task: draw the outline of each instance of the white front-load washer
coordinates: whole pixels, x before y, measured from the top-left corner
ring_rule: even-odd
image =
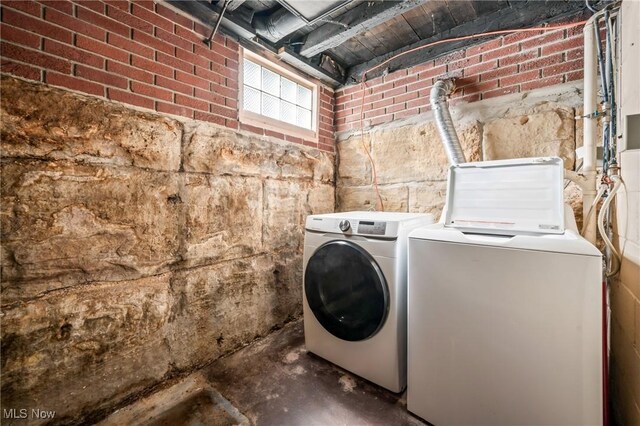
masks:
[[[308,350],[335,364],[393,392],[401,392],[406,384],[406,324],[407,236],[411,230],[434,222],[430,214],[366,212],[350,212],[308,216],[306,222],[304,265],[303,301],[305,342]]]

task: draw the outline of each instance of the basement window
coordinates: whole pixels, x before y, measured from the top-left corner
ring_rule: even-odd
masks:
[[[318,106],[317,85],[307,80],[286,68],[275,64],[244,49],[241,67],[240,121],[245,123],[274,131],[307,139],[317,140],[317,120]]]

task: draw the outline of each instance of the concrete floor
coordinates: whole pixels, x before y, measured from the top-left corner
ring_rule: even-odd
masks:
[[[422,421],[407,412],[405,396],[391,393],[341,369],[305,350],[302,321],[298,321],[235,353],[190,376],[172,387],[159,392],[113,414],[102,422],[103,425],[135,424],[146,425],[291,425],[424,425]]]

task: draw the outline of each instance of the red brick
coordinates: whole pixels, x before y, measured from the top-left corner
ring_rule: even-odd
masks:
[[[45,82],[52,85],[65,87],[69,89],[99,96],[104,96],[104,87],[100,84],[80,79],[72,76],[60,74],[52,71],[45,71]]]
[[[113,73],[117,75],[126,77],[134,80],[151,84],[153,83],[154,79],[152,74],[143,70],[109,60],[108,59],[106,68],[108,72]]]
[[[505,87],[525,82],[534,80],[540,78],[540,70],[533,70],[528,72],[518,73],[511,76],[500,78],[500,83],[499,83],[501,87]]]
[[[581,47],[565,52],[566,60],[570,61],[578,59],[582,59],[584,55],[584,51],[583,47]]]
[[[542,69],[542,73],[543,77],[549,77],[555,75],[566,73],[572,71],[583,69],[583,59],[579,59],[571,62],[566,62],[559,64],[550,66]]]
[[[430,78],[426,79],[422,79],[418,81],[407,86],[407,91],[408,93],[420,90],[426,89],[432,86],[432,80],[433,79]]]
[[[139,43],[133,41],[127,38],[111,33],[109,33],[107,37],[107,43],[114,46],[127,51],[144,57],[149,59],[153,59],[154,55],[154,50]]]
[[[3,9],[2,16],[2,21],[7,24],[50,38],[67,43],[72,43],[72,33],[66,29],[48,23],[39,18],[34,18],[33,16],[18,12],[11,9]]]
[[[263,128],[250,125],[249,125],[245,123],[241,123],[240,128],[242,130],[248,131],[254,133],[256,133],[262,135],[264,134],[264,130]]]
[[[210,112],[217,114],[226,118],[237,118],[237,110],[214,104],[210,104]]]
[[[178,82],[173,79],[166,78],[161,76],[157,76],[155,84],[162,87],[178,92],[188,95],[193,95],[193,90],[192,86],[182,83]]]
[[[154,105],[155,103],[153,99],[146,98],[132,93],[112,88],[107,89],[108,94],[107,95],[108,99],[125,103],[141,107],[150,109],[154,109]]]
[[[414,99],[418,97],[418,92],[414,91],[415,92],[408,93],[398,96],[394,98],[394,102],[399,103],[405,102]]]
[[[563,82],[563,75],[559,75],[555,76],[521,84],[521,91],[526,91],[535,89],[554,85],[559,84]]]
[[[427,62],[410,67],[408,71],[408,75],[418,74],[422,72],[426,71],[434,67],[434,61],[431,61]]]
[[[193,43],[157,27],[155,29],[155,36],[160,39],[165,41],[175,46],[180,47],[186,50],[192,51],[194,47]]]
[[[508,94],[515,93],[519,91],[519,87],[516,85],[517,86],[503,87],[495,90],[484,92],[480,95],[482,95],[482,99],[487,99],[495,97],[502,96]]]
[[[44,39],[44,51],[53,55],[79,63],[85,64],[97,68],[103,69],[105,61],[103,57],[84,51],[78,49],[70,45],[57,42],[49,39]]]
[[[466,95],[474,93],[483,92],[494,89],[498,87],[498,79],[495,80],[482,82],[478,84],[465,87],[463,91],[464,95]]]
[[[417,107],[421,107],[425,106],[429,104],[429,99],[426,97],[422,97],[409,101],[407,101],[406,104],[407,109],[411,109]]]
[[[447,69],[446,65],[442,65],[420,73],[418,75],[418,80],[422,80],[435,77],[440,75],[446,72],[448,70]]]
[[[0,64],[0,71],[28,79],[38,81],[42,81],[42,70],[25,64],[16,63],[9,61],[3,60]]]
[[[185,72],[192,73],[193,71],[193,65],[187,62],[178,59],[171,55],[166,54],[161,52],[156,52],[156,62],[169,66],[176,69],[179,69]]]
[[[469,66],[480,63],[480,55],[475,55],[455,62],[449,63],[447,66],[447,71],[450,71],[469,67]]]
[[[105,10],[105,4],[103,1],[99,0],[74,0],[75,3],[82,6],[90,9],[101,14],[104,14]]]
[[[526,62],[519,65],[520,72],[525,71],[547,67],[551,65],[557,64],[563,62],[563,57],[562,53],[560,53],[550,56],[546,56],[535,60]]]
[[[0,44],[0,56],[5,60],[8,58],[36,66],[57,71],[68,74],[71,72],[71,65],[68,61],[33,50],[15,45],[2,41]]]
[[[466,49],[466,56],[472,56],[491,50],[498,48],[502,45],[502,38],[497,38],[495,39],[472,46]]]
[[[538,57],[538,50],[536,49],[534,50],[530,50],[514,55],[505,57],[499,59],[499,66],[505,66],[515,64],[519,64],[526,61],[534,59]]]
[[[133,29],[133,40],[143,45],[165,53],[170,55],[174,55],[176,47],[167,42],[156,38],[153,36],[143,32]]]
[[[128,62],[129,58],[129,53],[127,52],[108,45],[107,44],[81,35],[76,35],[76,46],[81,49],[87,50],[112,59],[122,62]]]
[[[499,67],[493,70],[484,72],[480,74],[481,81],[487,81],[495,79],[500,77],[512,75],[518,72],[518,65],[513,65],[511,66]]]
[[[217,93],[212,92],[208,90],[199,89],[199,88],[195,87],[195,97],[201,99],[205,100],[213,104],[221,105],[225,104],[225,97]]]
[[[191,28],[186,28],[182,26],[176,25],[174,28],[174,33],[178,36],[182,38],[195,44],[202,43],[205,37],[197,33]]]
[[[154,2],[150,2],[146,3],[136,0],[132,6],[132,11],[133,15],[163,29],[168,31],[172,31],[174,24],[169,20],[164,18],[152,11],[154,6]],[[152,10],[149,10],[147,6],[150,6]]]
[[[394,119],[398,120],[401,119],[413,116],[419,114],[419,108],[410,108],[412,109],[407,109],[403,111],[398,112],[394,114],[393,115]]]
[[[45,8],[45,18],[47,21],[61,26],[77,33],[83,34],[101,41],[105,41],[106,32],[105,30],[83,21],[55,10]]]
[[[513,54],[519,51],[519,45],[512,44],[501,48],[486,52],[482,54],[482,60],[484,61],[501,57]]]
[[[108,4],[107,7],[107,16],[108,16],[128,26],[150,34],[153,32],[153,25],[118,8],[113,7],[112,5]]]
[[[436,58],[434,61],[434,65],[436,66],[441,65],[445,65],[451,62],[455,62],[465,57],[465,52],[464,50],[460,50],[458,51],[452,52],[440,57]]]
[[[481,62],[480,64],[471,66],[464,70],[464,76],[471,76],[481,74],[484,72],[498,68],[498,60],[493,60],[491,61]]]
[[[582,80],[583,78],[583,70],[578,70],[576,71],[570,72],[566,74],[565,79],[566,82],[578,80]]]
[[[45,6],[44,11],[44,15],[46,19],[47,10],[49,10],[52,8],[64,13],[68,15],[73,15],[73,5],[71,2],[64,0],[39,0],[39,3],[41,3]]]
[[[523,30],[515,32],[506,35],[502,37],[503,41],[503,45],[507,45],[517,43],[530,38],[539,36],[544,33],[539,30],[530,30],[522,31]]]
[[[128,83],[126,78],[107,72],[84,66],[85,65],[76,65],[75,70],[75,74],[76,76],[107,85],[122,88],[127,88]]]
[[[38,49],[41,43],[41,36],[20,29],[6,24],[5,23],[2,27],[1,35],[3,40],[9,41],[14,43],[33,48]]]
[[[131,3],[127,0],[108,0],[108,3],[107,8],[111,6],[112,7],[116,7],[122,10],[122,11],[129,12],[130,10]]]
[[[194,74],[185,73],[180,71],[176,71],[176,80],[188,84],[192,86],[207,90],[210,86],[209,81],[199,77],[192,75]]]
[[[192,28],[193,24],[192,25],[192,20],[177,12],[161,4],[156,4],[156,13],[170,20],[171,21],[188,28]]]
[[[5,12],[8,9],[15,9],[29,14],[37,17],[41,17],[42,9],[40,4],[31,1],[17,0],[15,1],[3,0],[1,5],[5,8]]]
[[[190,118],[194,118],[194,111],[188,107],[156,101],[156,110],[159,112],[188,117]]]
[[[174,74],[174,70],[168,66],[149,60],[136,56],[132,56],[131,66],[133,66],[152,73],[163,76],[173,78]]]
[[[105,16],[101,15],[83,7],[77,7],[77,17],[81,20],[98,26],[107,30],[118,34],[123,36],[128,37],[130,32],[129,27]]]
[[[582,37],[576,37],[542,47],[542,52],[543,56],[549,55],[558,52],[562,52],[583,46],[583,41]]]
[[[213,91],[220,94],[225,97],[235,99],[238,97],[238,89],[236,88],[231,88],[220,85],[214,83],[213,82],[211,86]]]
[[[173,92],[160,88],[156,86],[146,84],[134,81],[131,81],[131,91],[134,93],[146,96],[155,99],[171,102],[173,101]]]
[[[225,126],[226,122],[225,118],[214,114],[212,114],[205,112],[199,111],[195,111],[195,119],[198,120],[210,122],[220,125]],[[261,128],[260,130],[261,132],[258,134],[262,134],[262,130]],[[246,130],[248,129],[243,129]]]
[[[536,37],[522,42],[521,44],[522,50],[524,50],[538,47],[549,43],[558,41],[564,39],[564,30],[557,30],[559,31],[547,32],[541,36]]]
[[[180,48],[176,48],[176,56],[177,58],[188,62],[194,65],[202,67],[206,69],[210,69],[210,60],[201,56],[199,56],[189,51]]]
[[[235,60],[239,57],[239,53],[237,49],[232,49],[225,47],[218,43],[214,43],[211,47],[211,51],[216,59],[217,58],[219,62],[221,58],[215,55],[221,55],[226,58],[230,58]],[[213,60],[215,63],[216,61],[214,58]]]

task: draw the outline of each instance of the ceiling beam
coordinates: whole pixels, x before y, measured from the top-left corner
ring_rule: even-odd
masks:
[[[235,11],[238,8],[247,0],[228,0],[227,10],[231,12]]]
[[[415,7],[425,3],[430,0],[406,0],[402,1],[366,1],[336,18],[333,22],[327,23],[309,33],[306,37],[305,43],[301,46],[300,55],[307,57],[312,57],[327,50],[338,46],[348,40]]]
[[[265,49],[279,56],[285,61],[301,71],[322,81],[334,87],[344,84],[345,80],[344,75],[336,72],[331,72],[317,64],[313,60],[301,56],[288,46],[278,49],[270,42],[259,37],[250,25],[225,13],[221,22],[221,27],[228,33],[244,41],[243,45],[248,48],[256,48]],[[206,25],[212,25],[217,19],[220,8],[212,6],[206,1],[160,0],[164,3]]]
[[[480,16],[476,19],[457,26],[451,29],[393,51],[352,67],[348,70],[347,83],[360,82],[362,73],[401,53],[439,40],[471,35],[497,30],[523,28],[550,22],[557,22],[583,13],[586,9],[583,3],[568,1],[546,0],[548,1],[534,1],[518,2],[512,1],[510,6],[484,16]],[[367,80],[374,78],[383,74],[426,62],[453,51],[487,40],[490,37],[480,37],[474,39],[445,43],[406,54],[386,65],[367,74]]]

